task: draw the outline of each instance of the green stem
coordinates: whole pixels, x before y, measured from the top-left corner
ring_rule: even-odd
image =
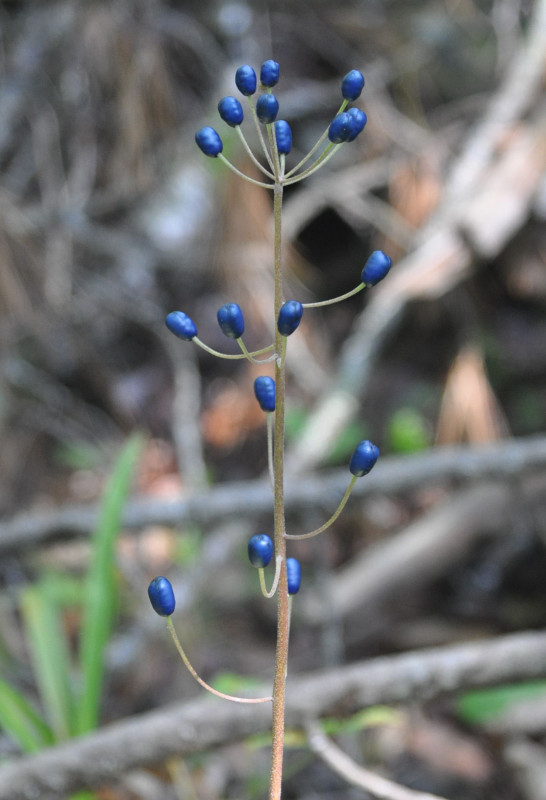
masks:
[[[286,177],[289,178],[297,172],[314,154],[327,137],[329,129],[329,125],[312,148],[302,159],[299,163],[286,174]],[[335,116],[343,112],[348,104],[348,100],[344,100],[338,110]]]
[[[321,155],[314,164],[303,172],[289,179],[285,180],[284,185],[291,185],[300,181],[308,177],[318,170],[333,157],[338,150],[343,144],[343,142],[336,144],[330,142]]]
[[[226,694],[214,689],[203,680],[194,669],[181,645],[172,621],[172,619],[169,615],[166,619],[169,630],[176,648],[184,664],[190,673],[201,686],[211,693],[223,699],[229,700],[233,702],[248,704],[256,704],[271,701],[272,697],[252,698],[243,698]]]
[[[269,412],[267,414],[267,440],[268,462],[268,470],[272,489],[274,484],[273,451],[273,437],[274,417],[273,413]]]
[[[233,360],[239,360],[264,354],[271,351],[274,347],[273,344],[259,350],[245,353],[244,351],[240,354],[230,354],[222,353],[210,347],[203,342],[195,335],[192,340],[193,342],[205,351],[212,355],[221,358]],[[265,363],[273,359],[268,359],[265,361],[256,363]]]
[[[273,180],[274,179],[274,175],[264,167],[256,157],[248,144],[240,125],[236,125],[235,128],[244,147],[251,160],[260,171],[269,178]]]
[[[320,301],[302,304],[304,308],[315,308],[334,304],[345,300],[355,295],[365,288],[365,283],[361,283],[352,290],[340,296],[323,301]]]
[[[280,800],[281,794],[284,740],[285,714],[285,686],[288,656],[289,610],[286,568],[286,552],[284,502],[284,426],[285,404],[285,361],[282,357],[277,359],[275,368],[276,400],[273,461],[274,475],[274,532],[275,552],[280,561],[279,586],[277,594],[277,640],[273,689],[272,734],[272,747],[269,800]],[[283,301],[282,284],[281,223],[283,188],[282,183],[276,182],[274,189],[274,309],[275,325]],[[276,328],[275,339],[275,353],[283,353],[286,342]]]
[[[217,157],[230,169],[239,176],[248,182],[263,188],[272,189],[274,188],[274,184],[268,184],[254,179],[250,177],[241,171],[236,167],[220,152]]]
[[[258,136],[260,142],[265,156],[268,163],[272,171],[274,172],[274,166],[273,161],[264,139],[260,123],[257,117],[255,106],[252,97],[248,96],[248,101],[254,123]],[[274,184],[271,184],[271,188],[273,188]]]
[[[318,528],[306,534],[293,535],[285,534],[285,539],[305,539],[313,537],[323,532],[335,522],[341,513],[347,502],[358,476],[353,476],[345,493],[338,507],[332,516],[328,520],[328,521]]]
[[[263,568],[259,568],[259,576],[260,586],[263,596],[269,599],[274,596],[278,586],[280,576],[280,572],[282,563],[281,559],[277,555],[276,559],[275,572],[271,588],[268,591],[265,582],[265,574]]]
[[[252,363],[257,365],[269,363],[275,359],[276,355],[274,354],[265,359],[257,359],[253,357],[253,353],[250,353],[246,347],[241,337],[236,340],[245,358],[246,358]]]

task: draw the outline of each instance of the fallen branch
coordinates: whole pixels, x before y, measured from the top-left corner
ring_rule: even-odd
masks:
[[[454,493],[443,502],[435,506],[401,531],[367,548],[347,565],[331,576],[326,595],[308,593],[303,604],[302,612],[308,622],[318,625],[327,613],[339,619],[357,610],[359,636],[363,637],[385,623],[385,614],[380,612],[391,599],[399,604],[404,595],[429,584],[447,573],[465,558],[472,547],[480,539],[513,535],[513,509],[524,503],[533,508],[545,496],[545,482],[531,479],[529,483],[522,481],[513,493],[502,483],[482,483]]]
[[[208,697],[113,724],[89,735],[23,758],[0,768],[0,800],[57,800],[83,787],[93,788],[117,781],[129,770],[162,762],[172,756],[181,756],[230,743],[270,728],[270,709],[263,706],[250,707],[222,703]],[[466,689],[540,678],[546,676],[546,633],[520,633],[497,639],[379,658],[333,670],[290,678],[287,696],[287,725],[293,728],[301,728],[308,719],[334,713],[341,707],[346,714],[370,705],[425,701]]]

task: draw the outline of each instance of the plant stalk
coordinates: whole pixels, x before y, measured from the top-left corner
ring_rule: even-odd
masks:
[[[282,249],[281,227],[283,184],[277,178],[274,188],[274,302],[275,324],[275,351],[278,355],[275,370],[276,397],[273,459],[274,481],[274,535],[275,553],[281,560],[279,584],[277,592],[277,637],[273,691],[272,730],[272,749],[269,800],[280,800],[281,794],[284,740],[285,714],[285,686],[287,669],[289,622],[289,601],[287,588],[284,501],[284,425],[285,403],[285,362],[284,355],[286,342],[277,329],[276,323],[283,300],[282,283]]]

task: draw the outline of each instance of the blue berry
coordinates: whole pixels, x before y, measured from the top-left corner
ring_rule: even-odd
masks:
[[[301,583],[301,566],[299,561],[294,558],[288,558],[286,562],[288,594],[293,595],[299,591]]]
[[[254,69],[248,65],[243,65],[237,69],[235,76],[235,82],[238,89],[243,95],[248,96],[252,95],[256,91],[257,83],[256,75]]]
[[[303,312],[303,306],[299,301],[291,300],[283,304],[280,309],[277,324],[278,331],[284,336],[288,336],[296,330],[300,323]]]
[[[274,550],[272,541],[270,537],[264,534],[257,534],[252,536],[248,544],[248,555],[251,565],[257,568],[264,568],[270,563]]]
[[[234,127],[241,124],[244,118],[243,110],[240,102],[235,97],[227,96],[220,100],[218,104],[218,110],[222,120],[232,127]]]
[[[216,157],[223,149],[223,144],[219,135],[215,129],[209,126],[205,126],[198,131],[195,135],[195,141],[204,154],[210,157]]]
[[[179,338],[186,341],[191,341],[197,334],[197,329],[195,324],[191,318],[182,311],[173,311],[168,314],[165,320],[165,324],[170,331]]]
[[[330,125],[328,132],[328,137],[331,142],[336,144],[346,142],[352,130],[352,122],[351,118],[347,112],[343,112],[335,117]]]
[[[356,100],[360,95],[365,83],[364,77],[360,71],[353,69],[343,78],[341,88],[344,99],[351,101]]]
[[[217,315],[218,322],[223,332],[227,337],[237,339],[241,337],[245,329],[244,318],[241,310],[238,304],[234,303],[227,303],[218,310]]]
[[[386,276],[392,265],[392,260],[382,250],[376,250],[370,255],[362,271],[361,276],[362,283],[368,286],[374,286]]]
[[[176,603],[172,586],[169,580],[164,577],[160,576],[153,579],[150,583],[148,589],[148,595],[152,606],[155,612],[161,616],[170,616],[174,611]]]
[[[262,64],[260,72],[260,80],[262,85],[268,87],[272,87],[277,84],[279,77],[279,72],[280,70],[279,65],[276,61],[269,59]]]
[[[256,113],[260,122],[266,125],[275,121],[279,108],[279,104],[277,98],[272,94],[263,94],[258,99],[256,105]]]
[[[278,152],[281,154],[287,154],[290,152],[292,145],[292,134],[290,126],[285,120],[279,120],[275,122],[275,133]]]
[[[260,376],[254,380],[254,392],[257,400],[262,410],[266,412],[271,412],[275,411],[276,395],[275,381],[271,377],[265,376]]]
[[[361,110],[353,107],[347,112],[351,120],[351,129],[346,141],[349,142],[353,141],[361,132],[365,126],[367,121],[366,113]]]
[[[367,474],[374,466],[379,456],[379,451],[378,447],[368,440],[362,440],[357,446],[351,458],[349,468],[351,473],[357,477],[361,477]]]

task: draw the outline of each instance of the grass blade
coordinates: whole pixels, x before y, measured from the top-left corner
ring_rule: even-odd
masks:
[[[92,557],[85,587],[83,617],[80,645],[80,666],[82,677],[81,695],[78,702],[77,719],[77,733],[84,733],[95,728],[98,724],[104,667],[104,651],[111,632],[114,615],[116,595],[115,570],[115,548],[120,528],[122,511],[127,496],[134,467],[142,448],[143,442],[141,435],[134,435],[128,441],[117,460],[103,497],[98,524],[93,537]]]
[[[21,607],[34,668],[35,675],[45,712],[56,740],[66,739],[73,734],[74,708],[71,681],[71,668],[68,645],[57,607],[45,586],[36,585],[25,590],[22,595]]]
[[[7,683],[0,679],[0,725],[17,743],[22,750],[28,753],[35,752],[53,743],[54,738],[50,729],[27,701],[25,697]]]

